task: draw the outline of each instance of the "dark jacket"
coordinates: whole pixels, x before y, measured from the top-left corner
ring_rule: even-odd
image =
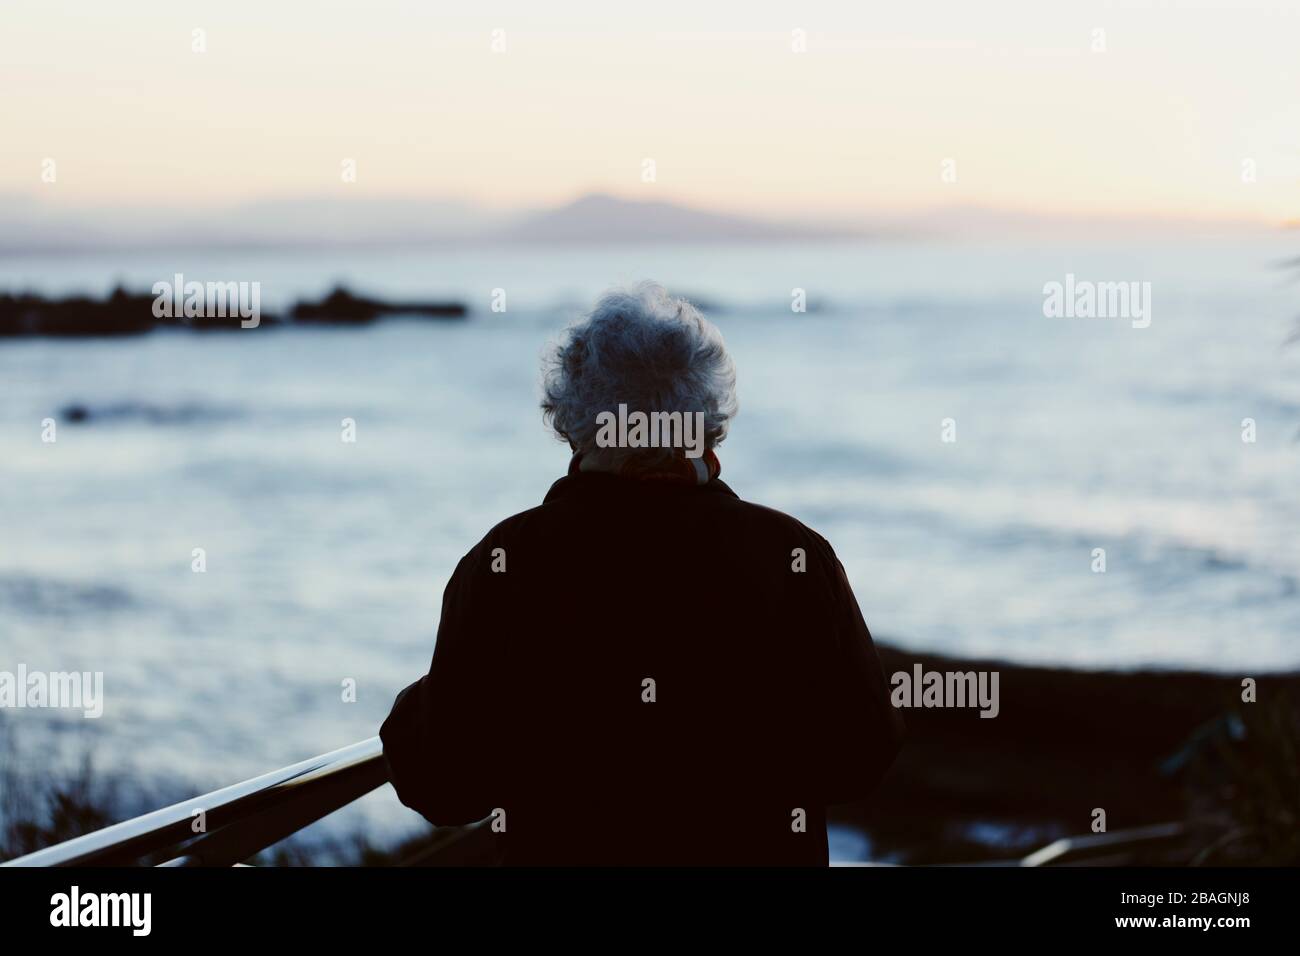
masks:
[[[437,825],[464,824],[503,810],[506,863],[697,864],[826,864],[825,806],[867,798],[899,749],[902,732],[874,646],[842,567],[825,539],[784,513],[741,501],[723,481],[689,486],[580,472],[555,482],[542,505],[504,520],[460,561],[446,589],[430,672],[400,693],[380,735],[399,799]],[[806,571],[795,571],[797,548],[806,556]]]

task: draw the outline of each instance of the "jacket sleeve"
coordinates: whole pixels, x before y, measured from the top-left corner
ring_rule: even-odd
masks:
[[[494,676],[495,643],[502,636],[492,627],[492,603],[484,576],[489,573],[482,558],[486,548],[481,544],[461,560],[446,587],[431,667],[427,674],[400,692],[380,731],[390,779],[402,803],[419,812],[436,826],[461,825],[481,820],[502,803],[496,771],[491,760],[500,695]]]
[[[902,746],[906,730],[901,715],[891,704],[889,687],[871,636],[844,569],[828,544],[823,541],[832,596],[830,601],[834,616],[825,701],[825,735],[821,777],[826,805],[863,801],[871,794],[893,762]]]

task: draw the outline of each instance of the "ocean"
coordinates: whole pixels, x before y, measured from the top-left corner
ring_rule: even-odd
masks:
[[[48,709],[1,714],[37,754],[27,769],[41,774],[88,747],[97,766],[216,787],[374,734],[399,689],[428,669],[444,584],[458,559],[498,520],[536,504],[567,465],[567,448],[545,432],[537,406],[539,357],[548,342],[605,287],[651,277],[698,302],[721,329],[737,363],[740,412],[720,453],[722,476],[741,496],[792,513],[833,542],[877,639],[916,650],[1094,669],[1195,668],[1249,676],[1300,666],[1300,345],[1289,347],[1300,291],[1278,263],[1297,254],[1294,236],[1112,243],[915,241],[732,245],[481,246],[309,251],[165,251],[0,258],[0,291],[104,293],[119,281],[137,292],[168,278],[259,281],[266,311],[326,292],[336,281],[372,297],[464,300],[472,311],[466,322],[395,318],[364,327],[263,328],[205,335],[173,329],[125,339],[0,339],[0,670],[103,671],[106,702],[98,721]],[[1149,320],[1046,317],[1044,285],[1069,281],[1150,282]],[[413,818],[389,794],[376,795],[350,815],[398,832]],[[45,418],[57,420],[57,441],[41,441]],[[88,422],[66,420],[71,404],[90,410]],[[343,419],[355,421],[356,442],[341,441]],[[192,571],[194,549],[204,549],[206,572]],[[809,310],[791,311],[801,289]]]

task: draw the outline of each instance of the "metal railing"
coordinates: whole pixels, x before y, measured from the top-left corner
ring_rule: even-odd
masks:
[[[146,814],[0,864],[4,866],[122,866],[155,864],[162,866],[234,866],[389,782],[380,738],[373,738]],[[1122,865],[1131,861],[1131,854],[1176,842],[1186,834],[1182,824],[1168,823],[1109,834],[1092,834],[1058,840],[1022,859],[981,864],[999,866]],[[434,839],[402,862],[409,865],[450,864],[491,862],[495,851],[484,823],[435,831]]]
[[[1182,823],[1170,822],[1109,833],[1099,833],[1059,839],[1022,859],[1018,865],[1032,867],[1078,865],[1127,865],[1132,862],[1134,854],[1145,852],[1157,852],[1166,847],[1177,845],[1187,834],[1187,829]]]
[[[380,739],[376,737],[105,828],[10,861],[5,866],[89,866],[136,865],[175,850],[161,865],[182,866],[233,866],[386,783],[388,776]]]

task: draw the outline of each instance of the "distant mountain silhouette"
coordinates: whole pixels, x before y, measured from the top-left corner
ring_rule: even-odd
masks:
[[[499,233],[500,237],[522,241],[598,241],[697,240],[702,241],[842,237],[862,234],[840,229],[796,226],[714,212],[663,201],[631,201],[603,194],[585,196],[558,208],[533,215]]]
[[[520,242],[755,241],[846,238],[965,238],[1159,234],[1218,233],[1260,229],[1260,223],[1205,220],[1101,217],[1093,219],[1017,210],[956,206],[897,214],[845,218],[840,224],[787,222],[720,212],[668,201],[636,201],[605,194],[589,194],[555,208],[503,210],[471,201],[342,194],[264,199],[215,208],[120,203],[72,206],[34,194],[0,193],[0,254],[134,248],[280,248],[395,244]]]

